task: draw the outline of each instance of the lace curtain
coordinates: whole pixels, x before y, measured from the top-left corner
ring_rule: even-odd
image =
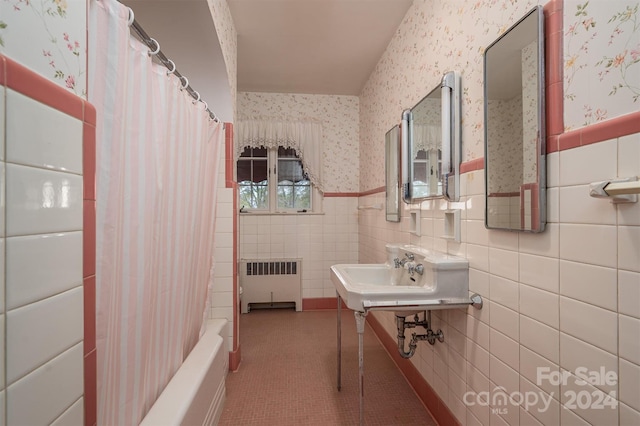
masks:
[[[246,146],[255,147],[277,148],[281,146],[295,149],[302,162],[304,171],[308,176],[312,184],[323,193],[322,170],[322,125],[316,122],[302,121],[278,121],[263,119],[238,120],[234,127],[235,139],[235,161],[237,161]]]
[[[440,142],[442,138],[441,130],[440,126],[426,124],[422,125],[418,124],[413,124],[413,135],[414,139],[413,146],[412,158],[416,158],[417,152],[421,150],[428,152],[432,149],[440,149]]]

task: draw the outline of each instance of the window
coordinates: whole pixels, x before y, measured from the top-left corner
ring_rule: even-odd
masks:
[[[276,148],[257,148],[245,147],[237,163],[237,178],[239,189],[240,206],[245,209],[277,212],[296,211],[294,212],[311,211],[313,207],[312,199],[314,190],[308,177],[304,171],[302,163],[294,148],[281,147]]]

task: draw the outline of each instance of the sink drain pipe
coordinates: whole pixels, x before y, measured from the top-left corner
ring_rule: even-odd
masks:
[[[397,336],[398,346],[398,350],[401,357],[407,359],[412,357],[415,353],[417,345],[412,337],[410,343],[408,352],[405,351],[405,329],[408,328],[415,327],[415,322],[406,322],[406,318],[403,316],[396,315],[396,322],[398,334]],[[417,314],[416,317],[417,320]]]
[[[417,347],[417,342],[425,340],[434,345],[436,341],[444,342],[444,334],[440,328],[436,333],[430,328],[431,318],[431,311],[425,311],[424,314],[425,320],[420,321],[417,313],[414,317],[414,321],[406,321],[406,316],[396,315],[396,322],[398,334],[398,350],[401,357],[407,359],[413,356]],[[414,332],[409,343],[409,351],[405,351],[405,338],[404,333],[407,328],[413,328],[418,327],[422,327],[426,330],[426,334],[418,334]]]

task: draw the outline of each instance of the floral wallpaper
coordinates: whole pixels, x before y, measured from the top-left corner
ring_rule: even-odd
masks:
[[[86,0],[0,0],[0,52],[66,88],[79,96],[86,98]]]
[[[564,114],[565,130],[570,130],[640,110],[640,3],[636,0],[564,0]]]
[[[323,156],[324,167],[323,172],[324,188],[326,192],[355,192],[359,191],[358,162],[358,127],[359,105],[358,97],[338,95],[290,94],[245,92],[238,92],[238,120],[254,118],[285,120],[313,120],[322,122],[324,139]],[[375,142],[384,155],[385,137],[384,131]],[[377,186],[384,186],[384,162],[381,167],[382,184]]]
[[[523,94],[522,109],[522,138],[523,142],[522,157],[522,183],[533,183],[537,182],[537,173],[538,131],[537,133],[538,108],[537,95],[538,91],[537,76],[538,63],[537,58],[538,46],[537,42],[533,42],[522,50],[522,90]]]
[[[462,97],[462,161],[467,161],[484,156],[483,104],[483,52],[486,47],[534,6],[546,2],[531,0],[489,0],[463,1],[415,0],[365,86],[360,97],[361,120],[360,147],[360,190],[364,191],[384,185],[384,151],[382,141],[386,131],[400,121],[402,110],[410,108],[438,84],[445,72],[455,70],[461,73]]]
[[[500,157],[500,161],[493,163],[492,170],[489,174],[489,194],[519,192],[523,173],[523,152],[520,146],[510,142],[514,140],[522,140],[523,136],[522,114],[523,104],[523,99],[521,95],[510,99],[502,100],[492,100],[488,102],[489,114],[500,117],[500,120],[496,120],[500,125],[489,127],[488,138],[495,142],[490,145],[489,157],[495,159]]]
[[[636,0],[585,1],[565,0],[564,11],[564,114],[565,130],[570,130],[640,110],[640,3]]]
[[[225,0],[208,0],[217,34],[225,62],[232,96],[234,116],[235,118],[237,114],[237,34],[228,4]]]

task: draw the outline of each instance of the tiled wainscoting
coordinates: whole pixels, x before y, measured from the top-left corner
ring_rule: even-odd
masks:
[[[461,202],[427,201],[421,204],[421,236],[411,235],[406,211],[399,224],[387,223],[382,212],[367,211],[360,220],[360,262],[384,262],[386,242],[405,242],[466,257],[470,263],[470,290],[481,294],[485,302],[483,310],[465,309],[434,311],[433,328],[444,330],[445,342],[432,345],[421,342],[415,355],[410,361],[433,392],[462,425],[491,424],[583,424],[640,425],[640,204],[616,204],[590,197],[588,187],[591,182],[638,175],[640,171],[640,132],[551,153],[547,157],[547,228],[542,234],[517,233],[485,229],[484,170],[475,170],[462,174]],[[444,232],[444,213],[445,208],[460,209],[462,220],[462,242],[456,243],[440,238]],[[539,396],[538,403],[529,407],[499,404],[500,386],[509,394],[514,392]],[[609,383],[575,384],[580,367],[589,372],[609,372],[616,375]],[[581,395],[595,402],[608,393],[615,408],[595,409],[584,401],[571,401],[571,395]],[[396,327],[393,313],[373,313],[388,335],[395,336]],[[361,206],[384,202],[384,192],[360,198]],[[566,374],[567,379],[558,383],[539,374],[543,371]],[[543,397],[550,401],[546,410],[541,402]]]
[[[263,215],[255,213],[248,213],[240,216],[240,258],[254,259],[287,258],[302,258],[302,299],[335,297],[335,288],[330,279],[330,266],[339,263],[358,263],[358,212],[357,208],[358,198],[353,196],[325,196],[322,205],[323,214],[285,214]]]
[[[2,255],[0,282],[4,288],[0,292],[0,357],[2,361],[0,373],[0,424],[81,424],[86,423],[95,424],[95,195],[94,179],[95,165],[95,110],[83,100],[7,58],[0,56],[0,187],[2,191],[0,211],[0,251]]]

